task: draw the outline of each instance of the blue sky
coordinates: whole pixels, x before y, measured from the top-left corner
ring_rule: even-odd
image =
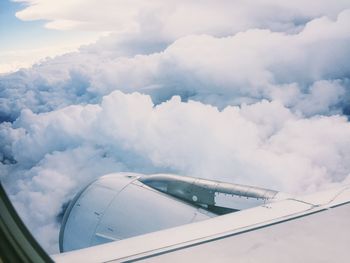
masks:
[[[0,33],[1,37],[0,48],[2,51],[7,50],[12,50],[18,48],[37,47],[40,42],[51,41],[52,37],[56,39],[62,35],[62,32],[50,30],[44,28],[44,21],[22,21],[15,16],[15,13],[20,10],[23,5],[22,3],[15,3],[10,1],[4,0],[0,0]]]
[[[45,28],[46,20],[22,21],[16,17],[16,13],[26,7],[25,4],[6,0],[0,0],[0,59],[0,73],[16,69],[23,66],[25,67],[29,66],[35,62],[48,56],[52,56],[74,50],[82,44],[93,42],[97,39],[98,32],[89,31],[67,30],[57,30]]]

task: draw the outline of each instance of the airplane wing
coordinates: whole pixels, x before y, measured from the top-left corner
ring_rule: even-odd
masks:
[[[338,188],[309,195],[294,197],[288,196],[284,199],[239,211],[188,224],[112,242],[59,254],[52,256],[55,262],[128,262],[132,261],[151,262],[291,262],[349,262],[350,226],[350,184]]]

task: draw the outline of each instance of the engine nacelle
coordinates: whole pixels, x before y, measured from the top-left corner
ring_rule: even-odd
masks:
[[[140,175],[131,173],[119,173],[117,174],[110,174],[102,177],[85,187],[81,192],[77,194],[68,207],[65,213],[61,227],[59,242],[61,252],[64,252],[122,239],[164,229],[210,218],[217,215],[182,201],[151,188],[139,181]]]

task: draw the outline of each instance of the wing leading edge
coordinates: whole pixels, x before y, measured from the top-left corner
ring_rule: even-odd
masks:
[[[192,261],[213,262],[231,262],[235,260],[242,262],[264,261],[269,262],[329,262],[334,260],[335,254],[337,262],[348,262],[349,258],[348,247],[350,240],[350,185],[310,195],[286,199],[257,207],[203,221],[114,242],[53,256],[55,262],[115,262],[138,261],[165,262]]]

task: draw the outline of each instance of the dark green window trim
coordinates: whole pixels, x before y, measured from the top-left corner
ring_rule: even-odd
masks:
[[[33,262],[37,263],[48,262],[54,262],[34,238],[24,224],[13,207],[1,183],[0,184],[0,262]]]

